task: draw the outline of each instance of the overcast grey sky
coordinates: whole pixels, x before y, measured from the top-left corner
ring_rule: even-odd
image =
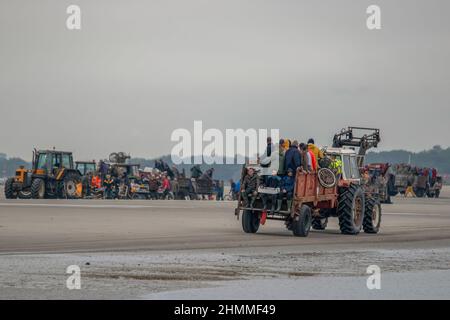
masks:
[[[74,151],[77,159],[105,158],[112,151],[126,151],[135,156],[151,157],[169,153],[174,143],[170,143],[170,133],[177,128],[193,129],[193,120],[203,120],[205,128],[280,128],[282,136],[305,140],[311,136],[320,144],[329,144],[333,133],[346,125],[363,125],[382,128],[382,149],[403,148],[420,151],[435,144],[449,146],[450,128],[450,6],[449,0],[433,1],[372,1],[230,0],[164,0],[44,1],[0,0],[0,151],[30,159],[32,148],[55,147]],[[66,7],[71,4],[80,5],[82,12],[82,28],[79,32],[66,30]],[[366,28],[366,7],[371,4],[380,5],[382,12],[382,30],[370,31]]]

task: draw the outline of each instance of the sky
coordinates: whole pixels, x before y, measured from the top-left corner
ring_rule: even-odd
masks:
[[[194,120],[202,120],[204,129],[277,128],[281,136],[304,141],[313,136],[319,145],[330,145],[333,133],[348,125],[380,128],[382,137],[379,150],[402,149],[418,151],[437,145],[449,146],[450,126],[450,4],[448,0],[400,0],[396,1],[334,0],[307,1],[295,0],[101,0],[44,0],[38,1],[0,0],[0,152],[30,160],[32,148],[55,148],[73,151],[78,160],[106,158],[112,151],[125,151],[133,156],[150,158],[169,153],[176,143],[170,141],[171,132],[180,127],[193,131]],[[81,30],[68,30],[66,7],[76,3],[81,9]],[[376,3],[381,9],[381,30],[368,30],[366,7]]]

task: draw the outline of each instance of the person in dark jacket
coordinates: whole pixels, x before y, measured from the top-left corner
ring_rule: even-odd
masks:
[[[281,210],[282,201],[285,196],[287,200],[287,210],[290,210],[291,204],[292,206],[292,201],[295,183],[295,178],[292,169],[288,169],[287,174],[287,175],[282,178],[280,196],[277,203],[277,211]]]
[[[191,178],[198,179],[196,178],[200,178],[203,173],[201,169],[200,170],[200,165],[196,165],[194,166],[190,169],[191,173]]]
[[[280,194],[276,193],[270,194],[266,193],[262,195],[263,205],[264,210],[267,209],[267,206],[269,199],[271,203],[271,212],[274,212],[276,207],[278,195]],[[281,186],[281,179],[282,178],[277,175],[277,170],[273,170],[272,175],[267,178],[266,180],[266,184],[265,186],[269,188],[280,188]]]
[[[243,182],[241,188],[241,195],[244,200],[244,203],[245,207],[253,207],[253,205],[257,195],[257,191],[259,186],[259,179],[257,175],[255,173],[253,168],[247,168],[247,173],[243,180]],[[249,201],[249,197],[251,197],[250,204]]]
[[[106,199],[113,199],[113,195],[114,181],[108,173],[105,178],[103,182],[103,186],[105,189],[104,193]]]
[[[285,156],[285,162],[284,169],[286,170],[290,169],[294,172],[294,176],[298,167],[302,166],[301,157],[300,150],[299,152],[298,145],[298,141],[294,140],[291,145],[289,149],[286,151]]]

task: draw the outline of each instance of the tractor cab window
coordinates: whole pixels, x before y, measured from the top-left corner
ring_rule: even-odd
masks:
[[[39,154],[36,166],[38,167],[35,169],[46,169],[47,159],[47,154]]]
[[[73,167],[71,165],[71,158],[69,154],[62,154],[62,167],[67,168],[69,168]]]
[[[88,172],[95,173],[96,169],[96,165],[93,163],[88,163],[90,164],[85,164],[85,173],[90,173]]]
[[[76,168],[79,172],[80,171],[81,174],[84,175],[86,174],[86,164],[82,163],[78,163],[76,164]]]
[[[61,155],[59,154],[52,154],[51,157],[52,157],[51,160],[51,167],[54,168],[60,168],[61,166]]]
[[[350,156],[346,155],[345,155],[343,156],[342,157],[343,171],[345,179],[350,179],[352,175],[351,172]]]
[[[349,177],[352,179],[359,179],[360,177],[360,173],[358,164],[356,156],[351,156],[349,157],[350,161],[350,168],[351,174]]]

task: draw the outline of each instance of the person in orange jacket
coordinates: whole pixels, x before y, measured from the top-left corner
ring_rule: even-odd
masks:
[[[97,189],[101,188],[101,178],[97,175],[95,175],[92,177],[91,184],[94,190]]]
[[[317,169],[318,165],[317,164],[320,159],[324,158],[324,155],[322,151],[316,146],[313,138],[310,138],[308,141],[308,150],[312,152],[314,154],[316,162],[315,166]]]

